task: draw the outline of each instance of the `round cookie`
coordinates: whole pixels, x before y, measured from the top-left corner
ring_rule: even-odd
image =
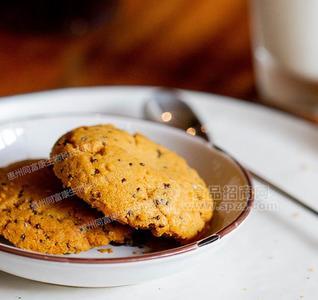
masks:
[[[17,247],[29,250],[50,254],[62,254],[77,253],[81,251],[85,251],[97,246],[105,245],[112,241],[119,243],[123,243],[130,238],[131,229],[120,224],[111,223],[99,212],[91,208],[84,202],[74,196],[71,189],[65,190],[50,167],[41,168],[32,172],[30,166],[39,166],[39,160],[18,162],[0,170],[0,234]],[[12,174],[18,175],[13,178]]]
[[[207,187],[196,171],[189,167],[184,159],[166,148],[151,141],[139,133],[132,135],[111,125],[98,125],[87,127],[82,127],[75,129],[61,137],[54,146],[51,154],[52,158],[64,157],[55,161],[54,170],[57,177],[61,179],[65,186],[75,188],[82,185],[82,189],[78,190],[77,195],[112,219],[136,228],[150,229],[155,236],[165,235],[180,239],[190,239],[203,229],[206,223],[212,218],[213,202]]]

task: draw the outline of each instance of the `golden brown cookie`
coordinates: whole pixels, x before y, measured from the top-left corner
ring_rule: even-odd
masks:
[[[54,172],[62,181],[64,185],[74,188],[82,186],[77,192],[78,196],[113,219],[136,228],[150,229],[155,236],[167,235],[180,239],[188,239],[193,237],[204,228],[206,222],[212,218],[213,201],[205,184],[196,171],[189,167],[184,159],[173,152],[151,141],[140,134],[132,135],[111,125],[99,125],[88,127],[82,127],[75,129],[61,137],[54,146],[51,154],[52,158],[64,157],[54,164]]]
[[[90,249],[96,246],[105,245],[112,241],[119,243],[124,243],[129,238],[131,231],[127,226],[112,223],[100,213],[76,197],[71,189],[64,189],[51,168],[38,168],[41,161],[23,161],[11,165],[6,168],[0,169],[0,234],[17,247],[50,254],[59,254],[76,253]],[[31,166],[37,166],[32,172]]]

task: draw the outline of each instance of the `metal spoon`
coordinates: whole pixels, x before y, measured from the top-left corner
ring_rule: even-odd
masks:
[[[213,147],[223,152],[224,150],[211,141],[206,133],[202,124],[190,107],[182,100],[179,93],[173,89],[159,88],[161,89],[156,90],[151,100],[147,101],[144,108],[144,112],[146,119],[156,122],[163,123],[167,125],[185,130],[189,133],[201,137],[211,143]],[[257,173],[253,170],[247,169],[252,176],[259,181],[296,204],[317,216],[318,216],[318,211],[301,200],[292,195],[275,184]]]

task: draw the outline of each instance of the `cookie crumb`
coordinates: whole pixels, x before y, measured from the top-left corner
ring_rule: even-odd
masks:
[[[98,249],[98,252],[103,253],[108,253],[109,254],[113,253],[113,250],[110,248],[103,249],[105,248],[101,249]]]

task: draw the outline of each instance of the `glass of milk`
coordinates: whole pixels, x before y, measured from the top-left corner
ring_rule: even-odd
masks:
[[[252,31],[253,35],[254,60],[258,89],[261,97],[266,101],[276,106],[312,117],[318,121],[318,0],[251,0]]]

